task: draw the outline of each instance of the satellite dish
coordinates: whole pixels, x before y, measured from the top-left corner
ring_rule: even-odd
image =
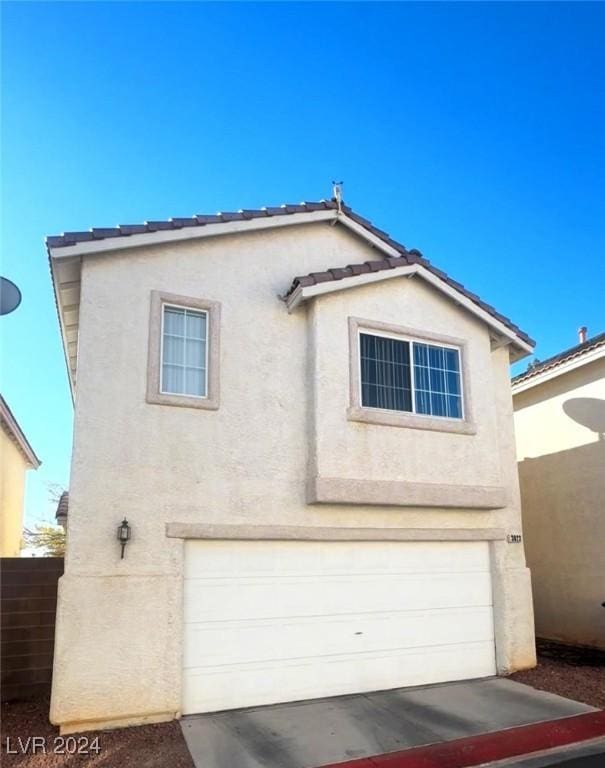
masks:
[[[18,307],[21,302],[21,292],[17,286],[11,281],[4,277],[0,277],[0,315],[5,315],[11,313]]]

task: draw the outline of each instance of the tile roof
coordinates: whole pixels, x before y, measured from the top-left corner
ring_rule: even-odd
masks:
[[[485,302],[477,295],[468,290],[465,286],[452,278],[448,274],[434,266],[416,249],[406,249],[403,245],[392,239],[385,233],[374,227],[371,223],[357,215],[349,208],[343,205],[343,212],[399,252],[400,256],[387,258],[377,261],[371,261],[344,266],[330,268],[325,271],[311,273],[307,275],[295,277],[286,295],[289,296],[298,286],[305,287],[328,281],[336,281],[345,278],[415,264],[423,266],[450,286],[461,293],[512,331],[530,345],[535,345],[535,341],[508,318],[501,314],[491,305]]]
[[[143,224],[126,224],[111,228],[93,228],[87,231],[66,232],[61,235],[55,235],[46,237],[46,243],[49,248],[57,248],[70,246],[85,242],[117,237],[127,237],[134,234],[144,234],[167,230],[177,230],[189,227],[202,227],[207,225],[293,214],[338,209],[335,201],[321,201],[319,202],[305,202],[295,205],[284,205],[277,207],[266,207],[258,209],[241,210],[234,212],[220,212],[213,215],[201,214],[185,218],[173,218],[163,221],[150,221]]]
[[[63,491],[59,499],[55,516],[56,519],[62,518],[67,519],[69,503],[69,491]]]
[[[277,207],[265,207],[258,209],[246,209],[233,212],[220,212],[214,215],[199,214],[188,218],[174,218],[164,221],[153,221],[135,225],[122,225],[112,228],[94,228],[88,231],[70,232],[46,238],[47,247],[55,249],[97,240],[156,232],[162,230],[177,230],[187,227],[200,227],[215,224],[286,215],[339,209],[336,200],[322,200],[317,202],[303,202],[299,204],[287,204]],[[528,344],[535,345],[534,341],[508,318],[497,312],[495,308],[482,300],[475,294],[434,266],[416,249],[409,250],[370,222],[356,213],[343,202],[340,209],[350,219],[395,250],[406,264],[416,263],[421,265],[472,301],[511,330]],[[299,285],[308,285],[384,269],[391,269],[399,266],[398,258],[387,258],[381,261],[374,261],[328,269],[327,271],[294,278],[289,294]]]
[[[602,333],[587,340],[543,361],[531,364],[526,371],[513,377],[511,381],[513,385],[523,382],[546,371],[580,356],[601,346],[605,346],[605,332]]]

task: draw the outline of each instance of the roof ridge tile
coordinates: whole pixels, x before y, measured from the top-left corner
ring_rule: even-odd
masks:
[[[119,224],[118,228],[123,236],[128,236],[132,234],[138,234],[146,232],[147,228],[145,224],[137,224],[133,225],[127,224]]]

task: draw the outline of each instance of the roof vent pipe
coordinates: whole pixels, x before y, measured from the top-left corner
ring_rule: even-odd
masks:
[[[342,187],[344,182],[342,181],[339,182],[333,181],[333,200],[337,203],[338,213],[340,214],[342,211]]]
[[[581,326],[578,330],[579,343],[582,344],[586,342],[587,338],[587,327],[585,326]]]

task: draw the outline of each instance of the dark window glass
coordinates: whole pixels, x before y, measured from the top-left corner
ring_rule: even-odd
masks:
[[[457,350],[444,348],[445,360],[445,366],[446,370],[454,372],[459,372],[459,355]]]
[[[458,373],[454,372],[447,372],[446,376],[447,378],[447,390],[449,393],[459,395],[460,393],[460,378]]]
[[[360,338],[361,372],[361,406],[385,409],[412,412],[410,362],[410,347],[409,342],[361,333]]]

